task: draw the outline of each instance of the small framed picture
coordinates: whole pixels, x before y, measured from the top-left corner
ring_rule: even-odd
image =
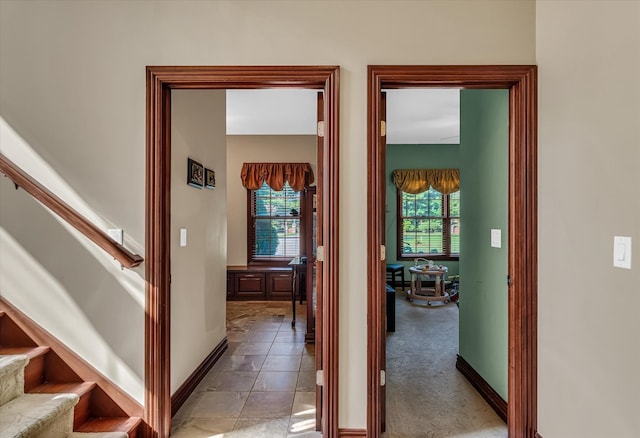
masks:
[[[195,161],[188,157],[188,163],[187,184],[193,187],[202,188],[204,184],[204,169],[203,165]]]
[[[210,189],[214,189],[215,187],[215,173],[212,169],[205,168],[205,183],[204,187]]]

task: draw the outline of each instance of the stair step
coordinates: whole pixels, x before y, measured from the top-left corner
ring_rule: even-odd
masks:
[[[75,430],[78,427],[88,419],[90,415],[91,392],[96,385],[92,382],[72,382],[66,383],[46,382],[32,389],[29,393],[53,394],[58,393],[72,393],[79,396],[79,401],[74,410],[74,418],[73,425]]]
[[[128,434],[129,438],[135,438],[136,436],[137,429],[142,420],[140,417],[96,417],[89,419],[76,429],[76,432],[92,432],[111,431],[124,432]]]
[[[128,438],[127,433],[123,432],[75,432],[70,434],[65,438]]]
[[[25,392],[28,392],[35,387],[39,385],[44,381],[45,361],[45,356],[50,351],[50,347],[4,347],[0,348],[0,355],[8,355],[23,354],[29,357],[29,362],[25,368],[24,375],[24,388]]]
[[[10,316],[3,311],[0,311],[0,346],[5,347],[34,347],[38,345],[12,320]]]
[[[0,357],[0,406],[24,394],[24,369],[30,359],[25,355],[4,355]]]
[[[72,430],[72,411],[79,398],[76,394],[25,394],[0,407],[0,416],[2,420],[2,429],[0,433],[0,438],[30,438],[34,437],[63,438]]]

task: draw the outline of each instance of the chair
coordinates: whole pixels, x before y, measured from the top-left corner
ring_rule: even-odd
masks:
[[[389,283],[393,289],[397,289],[397,279],[398,275],[400,276],[401,286],[404,291],[405,280],[404,265],[400,264],[386,264],[386,278]]]

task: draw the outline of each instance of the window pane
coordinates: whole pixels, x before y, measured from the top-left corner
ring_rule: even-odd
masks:
[[[429,216],[429,196],[424,192],[413,196],[416,198],[416,209],[415,216],[422,217]]]
[[[450,195],[446,205],[444,195],[430,188],[428,191],[415,195],[399,192],[402,197],[401,212],[402,218],[397,219],[402,241],[399,245],[401,255],[412,257],[422,256],[423,257],[459,254],[459,219],[460,203],[459,192]],[[455,219],[451,224],[447,217],[453,215]],[[451,233],[451,239],[444,239],[447,233]],[[445,223],[450,229],[444,230]]]
[[[426,198],[428,196],[428,211],[427,216],[443,216],[443,212],[442,203],[443,195],[436,191],[431,188],[428,192],[424,192]]]
[[[279,243],[278,236],[278,231],[275,225],[271,219],[256,219],[255,224],[255,254],[261,256],[271,256],[275,255]]]
[[[460,221],[457,217],[456,219],[452,219],[450,224],[451,228],[450,232],[451,240],[451,248],[450,252],[453,254],[460,254]]]
[[[281,192],[273,191],[265,182],[261,188],[253,192],[254,202],[253,213],[255,224],[254,247],[255,255],[262,257],[277,257],[292,258],[299,255],[300,239],[300,193],[293,191],[287,183]]]
[[[450,216],[453,217],[459,217],[460,215],[460,191],[453,193],[452,192],[449,196],[450,212]]]
[[[415,195],[409,194],[402,191],[402,217],[408,217],[415,216],[416,212]]]
[[[403,241],[403,254],[417,255],[443,254],[442,237],[442,220],[438,219],[424,219],[420,220],[414,219],[405,219],[403,222],[403,233],[402,237]]]

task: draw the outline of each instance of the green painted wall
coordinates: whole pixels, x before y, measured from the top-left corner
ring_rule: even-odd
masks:
[[[461,198],[460,311],[459,350],[461,356],[507,401],[508,332],[507,291],[506,281],[508,264],[507,242],[508,228],[508,90],[462,90],[460,99],[461,135],[460,153],[461,177]],[[492,248],[490,244],[490,229],[502,229],[502,248]]]
[[[401,263],[408,267],[413,265],[413,261],[397,261],[397,190],[391,179],[392,172],[396,169],[425,168],[460,168],[460,146],[455,144],[437,145],[411,145],[393,144],[387,145],[386,160],[387,185],[386,198],[386,231],[387,263]],[[458,274],[458,261],[438,261],[438,264],[442,264],[447,266],[451,275]],[[409,276],[408,271],[405,271],[405,277],[408,282]]]

